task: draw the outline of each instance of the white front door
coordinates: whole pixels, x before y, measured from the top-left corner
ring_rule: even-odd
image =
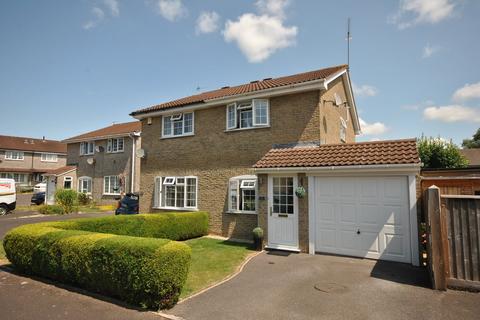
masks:
[[[315,251],[402,262],[411,262],[409,226],[409,207],[407,177],[372,176],[374,177],[315,177]]]
[[[298,202],[294,192],[297,185],[297,177],[293,176],[269,176],[268,181],[268,197],[269,201],[268,224],[268,248],[298,251]]]

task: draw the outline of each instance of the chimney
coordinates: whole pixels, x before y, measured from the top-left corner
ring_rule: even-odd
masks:
[[[46,136],[43,136],[42,141],[42,142],[46,142],[45,137]]]

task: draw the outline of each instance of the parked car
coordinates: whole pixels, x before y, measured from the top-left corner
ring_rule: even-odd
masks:
[[[46,192],[46,181],[42,181],[44,182],[39,183],[34,186],[34,193],[42,192]]]
[[[116,208],[115,213],[116,215],[123,214],[138,214],[139,212],[139,195],[135,193],[127,193],[118,203],[117,210]]]
[[[16,188],[14,179],[0,179],[0,216],[6,214],[11,211],[15,210],[16,206]]]
[[[33,203],[37,205],[43,204],[45,201],[45,192],[36,192],[38,193],[34,193],[31,198],[31,203]]]

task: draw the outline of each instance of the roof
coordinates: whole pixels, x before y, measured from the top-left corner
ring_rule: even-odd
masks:
[[[79,135],[63,140],[65,142],[72,142],[84,140],[92,140],[114,136],[126,135],[130,133],[137,132],[141,131],[141,121],[132,121],[134,122],[121,123],[117,124],[113,124],[107,127],[92,131]]]
[[[40,152],[63,153],[67,153],[67,148],[66,144],[59,141],[53,140],[39,139],[27,137],[21,137],[0,135],[0,149],[9,150],[16,150],[27,151]]]
[[[172,108],[187,106],[192,104],[205,103],[209,100],[222,98],[269,89],[302,83],[317,80],[325,79],[333,75],[342,70],[347,69],[347,65],[341,65],[287,76],[275,78],[267,78],[265,79],[231,87],[227,87],[190,96],[167,102],[138,110],[131,113],[132,116]]]
[[[48,174],[50,175],[54,175],[58,176],[71,171],[76,170],[76,166],[75,166],[69,165],[71,166],[66,166],[51,170],[48,170]]]
[[[462,155],[463,155],[467,158],[469,162],[469,166],[476,166],[480,165],[480,149],[461,149],[460,151]]]
[[[341,144],[327,144],[318,146],[300,147],[295,147],[272,149],[265,154],[254,166],[254,168],[276,168],[299,167],[319,167],[373,165],[412,164],[419,165],[420,161],[416,145],[416,139],[407,139],[403,140],[395,140]]]

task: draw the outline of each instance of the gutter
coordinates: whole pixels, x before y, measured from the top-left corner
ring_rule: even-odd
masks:
[[[114,134],[110,135],[98,136],[86,138],[77,138],[67,139],[60,141],[63,143],[68,143],[66,144],[73,143],[89,141],[94,141],[103,140],[111,138],[115,138],[122,137],[131,136],[129,135],[134,134],[137,132],[126,132],[124,133]]]
[[[262,173],[301,172],[319,172],[323,173],[332,172],[337,172],[355,170],[365,170],[363,171],[373,170],[390,169],[395,170],[395,169],[407,171],[420,171],[421,164],[384,164],[380,165],[364,165],[342,166],[315,167],[293,167],[271,168],[254,168],[255,173]]]

